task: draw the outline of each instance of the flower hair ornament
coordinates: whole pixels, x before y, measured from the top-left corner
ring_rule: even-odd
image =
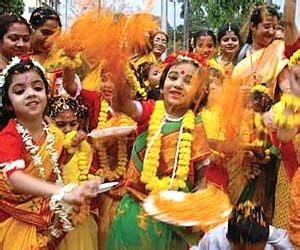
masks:
[[[181,61],[192,62],[197,65],[200,66],[206,66],[206,60],[203,58],[194,53],[185,51],[180,51],[178,52],[170,55],[165,59],[164,63],[168,64],[172,63],[177,60],[177,61]]]
[[[33,65],[37,67],[45,74],[46,72],[42,65],[39,62],[32,60],[29,56],[25,55],[27,56],[17,57],[13,57],[11,61],[3,70],[0,74],[0,107],[4,106],[3,105],[2,99],[3,95],[3,87],[5,83],[5,78],[6,78],[9,71],[18,64],[23,62],[30,61]],[[19,72],[15,72],[13,73],[17,73]]]

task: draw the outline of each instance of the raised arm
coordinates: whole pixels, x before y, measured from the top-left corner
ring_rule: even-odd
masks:
[[[285,0],[284,11],[285,32],[285,41],[287,45],[292,45],[297,41],[298,37],[298,32],[296,24],[296,10],[297,0]]]

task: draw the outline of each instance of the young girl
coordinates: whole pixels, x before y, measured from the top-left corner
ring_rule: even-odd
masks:
[[[202,166],[208,164],[205,160],[209,153],[209,149],[206,140],[205,132],[200,117],[196,117],[191,109],[196,96],[197,88],[193,79],[194,74],[201,70],[201,63],[195,55],[185,53],[180,55],[166,67],[161,77],[160,84],[163,100],[156,102],[152,100],[140,103],[129,99],[122,101],[122,110],[137,121],[139,134],[134,145],[126,177],[126,187],[129,192],[122,198],[110,232],[107,244],[107,249],[185,249],[187,243],[183,238],[178,229],[149,217],[145,216],[141,203],[149,193],[169,189],[189,192],[195,183],[189,178],[193,165],[199,173]],[[131,232],[129,238],[127,232]],[[178,165],[176,160],[179,156]],[[183,151],[187,152],[186,156]]]
[[[200,30],[192,37],[191,44],[191,49],[198,55],[208,60],[212,59],[214,55],[216,47],[217,40],[215,34],[210,30]]]
[[[21,59],[15,58],[5,71],[3,103],[4,107],[4,115],[5,127],[0,134],[0,162],[1,166],[0,185],[0,193],[1,197],[0,204],[0,249],[32,249],[45,248],[49,244],[53,243],[52,239],[57,239],[74,227],[68,217],[68,213],[73,212],[73,207],[69,204],[84,204],[88,199],[97,195],[99,181],[95,180],[86,182],[81,185],[63,185],[60,165],[62,158],[64,136],[61,131],[44,121],[44,112],[47,102],[48,85],[41,67],[29,59]],[[74,147],[83,139],[77,136],[71,141]]]

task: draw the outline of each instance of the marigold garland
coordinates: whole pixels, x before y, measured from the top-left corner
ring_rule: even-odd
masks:
[[[130,67],[128,66],[127,65],[126,74],[126,78],[130,85],[132,85],[133,88],[135,92],[139,93],[143,99],[146,99],[147,97],[147,93],[145,89],[140,86],[140,83]]]
[[[156,101],[154,111],[151,116],[148,130],[147,143],[147,148],[144,160],[144,166],[141,175],[141,181],[145,184],[147,189],[154,192],[170,189],[174,190],[183,189],[186,187],[186,182],[188,175],[191,156],[191,146],[193,138],[192,132],[193,133],[195,125],[195,117],[193,111],[189,110],[185,113],[180,130],[177,148],[175,155],[173,171],[172,177],[164,177],[160,179],[157,176],[157,170],[159,166],[159,162],[161,146],[161,140],[162,136],[161,131],[164,121],[165,110],[163,101]]]
[[[289,68],[290,70],[293,65],[299,65],[300,63],[300,49],[297,50],[297,51],[293,53],[293,54],[289,60],[288,67],[289,65]]]
[[[89,176],[89,162],[88,157],[91,149],[89,144],[85,141],[82,141],[77,148],[72,147],[72,141],[74,137],[77,133],[77,131],[71,131],[66,134],[63,144],[64,146],[70,154],[77,154],[77,172],[68,171],[66,175],[66,172],[63,177],[65,183],[70,183],[74,182],[74,176],[78,177],[77,178],[76,183],[82,183],[88,180]],[[75,226],[81,223],[89,216],[90,212],[90,203],[85,203],[80,206],[79,211],[73,213],[69,216],[73,226]],[[74,168],[71,169],[74,170]]]
[[[117,143],[118,149],[118,160],[116,168],[112,170],[108,160],[107,149],[104,144],[100,142],[98,146],[98,156],[100,168],[96,173],[96,175],[101,177],[105,180],[112,181],[118,180],[123,177],[126,171],[126,166],[128,161],[127,154],[127,136],[120,136]],[[98,128],[104,128],[107,121],[108,116],[109,104],[106,100],[102,100],[100,105],[100,113],[98,119]],[[122,117],[121,119],[121,125],[122,123]]]

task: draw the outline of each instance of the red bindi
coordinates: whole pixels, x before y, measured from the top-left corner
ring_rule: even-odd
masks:
[[[180,73],[180,74],[184,75],[185,74],[185,70],[181,70]]]

